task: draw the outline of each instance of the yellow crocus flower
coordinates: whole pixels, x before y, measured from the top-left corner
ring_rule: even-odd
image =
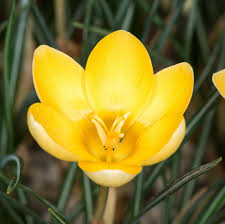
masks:
[[[223,97],[224,99],[225,97],[225,69],[220,71],[219,71],[215,73],[214,73],[212,78],[213,82],[217,89]]]
[[[193,72],[191,66],[185,62],[164,69],[153,75],[153,70],[149,54],[141,42],[134,36],[128,32],[120,30],[112,33],[103,38],[92,51],[88,59],[85,70],[71,58],[60,51],[44,45],[38,47],[35,51],[33,61],[33,78],[35,87],[41,103],[35,103],[29,108],[27,117],[29,130],[37,142],[45,151],[62,160],[78,162],[79,167],[95,182],[101,185],[117,187],[129,182],[142,170],[142,166],[154,164],[166,159],[174,153],[182,141],[185,134],[185,121],[183,115],[189,103],[193,89]]]

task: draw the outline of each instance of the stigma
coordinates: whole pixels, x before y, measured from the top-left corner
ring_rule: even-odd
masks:
[[[105,161],[109,163],[112,162],[113,151],[116,150],[116,149],[123,139],[125,135],[125,134],[121,132],[122,128],[124,125],[127,119],[130,114],[130,111],[122,116],[118,116],[113,123],[110,129],[108,129],[104,122],[103,122],[101,118],[96,115],[95,114],[91,120],[91,122],[95,125],[99,138],[100,139],[104,150],[107,150],[106,154],[106,158]]]

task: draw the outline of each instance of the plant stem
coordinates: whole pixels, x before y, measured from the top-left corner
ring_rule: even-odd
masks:
[[[104,223],[105,224],[113,224],[114,222],[115,213],[116,207],[116,188],[109,188],[108,197],[106,204],[106,205],[103,217]]]
[[[101,223],[102,221],[103,214],[106,206],[107,197],[108,193],[108,187],[106,187],[100,186],[99,188],[99,192],[97,200],[97,205],[94,216],[93,221],[94,219],[94,223]]]

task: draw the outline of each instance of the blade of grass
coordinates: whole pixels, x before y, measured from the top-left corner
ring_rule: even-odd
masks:
[[[202,224],[208,223],[209,218],[215,213],[218,208],[222,208],[220,207],[224,204],[225,200],[225,185],[218,193],[217,195],[213,197],[213,200],[210,200],[209,206],[206,211],[204,211],[203,215],[201,212],[200,216],[201,215],[195,223]]]
[[[188,140],[190,136],[195,129],[198,124],[204,117],[214,106],[220,97],[220,95],[216,89],[214,87],[214,89],[209,97],[205,100],[205,104],[203,104],[199,110],[199,111],[196,112],[189,121],[186,130],[186,134],[184,139],[183,142],[184,143]]]
[[[177,177],[178,179],[179,174],[180,160],[180,150],[179,150],[172,156],[171,161],[172,166],[171,170],[171,174],[170,181],[174,181]],[[174,194],[173,194],[166,199],[168,200],[167,205],[168,206],[167,213],[168,223],[170,223],[171,216],[173,211],[175,207],[174,205],[176,196],[175,192]]]
[[[205,118],[203,123],[201,135],[195,151],[195,155],[194,155],[192,163],[190,167],[192,169],[197,167],[201,164],[203,157],[204,156],[207,144],[211,129],[212,125],[213,118],[215,113],[215,110],[211,111],[210,111]],[[182,209],[185,205],[190,199],[194,190],[197,181],[195,180],[192,181],[185,186],[183,195],[182,196],[182,200],[181,207]]]
[[[143,189],[145,174],[145,170],[143,169],[141,173],[137,176],[135,181],[134,192],[132,202],[131,213],[130,220],[134,220],[133,219],[140,211],[142,202],[143,194]]]
[[[126,30],[129,31],[131,24],[134,13],[135,7],[135,3],[133,2],[131,2],[127,9],[127,11],[122,23],[121,28],[122,30]]]
[[[55,221],[56,219],[57,223],[62,224],[69,224],[69,222],[67,222],[64,218],[60,216],[56,213],[55,212],[52,208],[49,208],[48,211],[51,215],[54,219],[55,217]]]
[[[4,32],[7,27],[8,21],[9,20],[7,20],[3,21],[0,25],[0,34],[1,36],[2,32]]]
[[[7,188],[7,194],[10,194],[15,188],[19,182],[21,175],[21,173],[23,166],[22,160],[17,156],[13,154],[9,154],[11,155],[8,155],[2,158],[2,160],[0,162],[0,169],[2,169],[10,162],[14,162],[16,165],[16,177],[13,177],[9,184]]]
[[[68,26],[67,33],[67,38],[70,39],[73,32],[74,27],[73,25],[73,21],[79,21],[82,17],[84,13],[85,5],[82,1],[80,4],[81,5],[79,5],[74,13],[74,14],[70,20],[68,25],[66,26]]]
[[[0,191],[0,196],[1,200],[2,198],[4,199],[11,205],[10,208],[10,210],[12,205],[16,210],[17,210],[26,215],[27,214],[28,214],[34,218],[37,222],[37,223],[44,224],[46,223],[41,219],[41,217],[34,212],[29,208],[28,208],[22,204],[17,202],[16,200],[11,197]],[[23,221],[22,223],[24,223]]]
[[[4,210],[5,213],[9,215],[10,219],[14,222],[12,223],[19,224],[25,224],[23,220],[21,218],[16,212],[9,204],[7,200],[3,198],[0,198],[0,203],[2,210]]]
[[[205,62],[207,62],[208,59],[210,54],[209,43],[208,45],[207,35],[203,22],[199,7],[197,6],[199,5],[196,5],[197,15],[196,13],[197,18],[196,20],[197,24],[196,25],[197,27],[196,31],[197,29],[198,40],[199,38],[199,43],[201,50],[202,56]]]
[[[89,224],[91,221],[93,217],[93,205],[92,194],[90,181],[88,177],[86,176],[84,172],[82,172],[82,176],[83,190],[83,197],[85,205],[85,215],[86,223]]]
[[[4,115],[7,132],[8,141],[7,145],[8,147],[7,148],[9,152],[12,152],[14,145],[13,121],[12,110],[10,106],[10,95],[9,97],[10,90],[9,86],[11,62],[10,59],[10,51],[12,43],[13,30],[14,18],[15,12],[16,0],[13,0],[10,12],[10,14],[7,26],[6,35],[4,44],[3,55],[3,80],[4,106],[3,105],[4,111]],[[2,150],[5,151],[7,150]]]
[[[161,51],[164,46],[165,43],[168,38],[169,35],[171,30],[173,27],[173,26],[177,20],[182,10],[183,6],[184,0],[180,0],[176,7],[175,11],[170,20],[166,26],[160,37],[155,49],[158,51]]]
[[[113,30],[119,29],[121,25],[121,20],[122,22],[123,18],[126,14],[127,9],[131,1],[132,0],[123,0],[119,3],[121,4],[118,4],[118,9],[114,19]]]
[[[97,0],[100,2],[100,6],[101,5],[103,10],[102,10],[106,17],[106,19],[110,27],[113,28],[114,21],[114,17],[109,5],[107,1],[105,0]]]
[[[216,166],[221,162],[222,158],[219,158],[215,160],[214,161],[201,166],[200,167],[189,172],[183,176],[179,178],[175,181],[170,184],[162,191],[150,202],[146,205],[144,209],[134,218],[133,223],[138,223],[138,222],[141,218],[142,217],[154,207],[170,195],[177,191],[178,189],[187,183],[201,175],[207,172]]]
[[[95,33],[103,36],[108,35],[111,31],[106,30],[99,27],[93,26],[89,26],[89,30],[90,32],[94,32]],[[74,22],[73,25],[74,27],[82,29],[84,28],[84,24],[78,22]]]
[[[152,187],[152,186],[158,177],[165,167],[167,163],[168,160],[167,160],[165,161],[164,161],[158,164],[151,168],[150,172],[150,176],[149,174],[148,178],[146,174],[146,179],[144,185],[144,191],[145,193],[149,192],[149,191]]]
[[[65,177],[64,182],[62,185],[57,204],[57,207],[58,209],[63,211],[65,208],[69,198],[69,196],[71,192],[75,177],[77,169],[77,163],[70,163]]]
[[[147,15],[146,21],[144,26],[144,30],[142,35],[141,40],[143,43],[146,43],[149,33],[151,29],[152,21],[153,23],[153,17],[155,16],[155,12],[156,13],[159,6],[160,0],[154,0],[152,4],[151,9],[149,9],[149,11]]]
[[[81,57],[81,65],[84,66],[86,62],[87,57],[89,52],[89,28],[91,19],[92,11],[94,3],[94,1],[92,0],[87,0],[86,9],[84,25],[83,32],[83,43]]]
[[[43,17],[41,13],[35,3],[32,0],[32,10],[36,24],[41,28],[39,28],[43,35],[46,41],[46,45],[47,44],[55,48],[57,48],[57,46],[55,42],[54,38],[52,34],[48,28],[44,18]]]
[[[222,41],[223,40],[225,36],[225,31],[219,41],[217,41],[216,45],[213,50],[211,55],[204,69],[200,75],[199,75],[198,79],[195,83],[193,94],[194,95],[196,94],[202,85],[203,83],[206,79],[211,73],[210,73],[211,71],[215,61],[220,51],[221,51],[221,47]]]
[[[190,61],[191,43],[192,45],[193,36],[195,29],[196,25],[197,13],[196,7],[197,1],[193,1],[192,6],[190,11],[188,20],[186,36],[185,41],[185,59],[186,61]]]
[[[38,194],[22,184],[18,183],[20,184],[17,184],[16,188],[18,188],[29,194],[38,200],[44,205],[48,208],[52,208],[55,212],[56,213],[57,213],[65,219],[67,218],[53,205],[53,204]],[[10,180],[0,172],[0,180],[6,184],[9,184],[10,182]]]
[[[19,16],[17,25],[16,30],[14,46],[13,53],[13,59],[11,67],[12,67],[11,72],[9,87],[11,91],[10,92],[10,97],[9,95],[10,100],[11,108],[14,108],[15,101],[19,76],[21,68],[23,56],[24,49],[24,45],[26,38],[26,32],[27,26],[29,19],[30,8],[30,4],[28,0],[20,0],[19,2],[20,8],[24,8],[21,12],[20,16]]]
[[[70,212],[68,216],[69,221],[72,222],[76,219],[76,217],[85,209],[84,202],[83,204],[81,200]]]
[[[225,183],[225,177],[224,177],[215,184],[208,189],[200,198],[196,201],[195,202],[189,209],[185,214],[185,215],[182,220],[181,224],[185,224],[189,223],[189,220],[192,216],[194,212],[198,207],[199,206],[203,203],[204,203],[205,198],[206,198],[214,192],[223,187]],[[212,196],[213,198],[213,195]]]

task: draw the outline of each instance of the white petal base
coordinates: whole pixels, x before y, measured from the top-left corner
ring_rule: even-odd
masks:
[[[94,172],[89,172],[85,171],[85,174],[92,180],[96,183],[103,186],[110,187],[118,187],[127,183],[133,179],[137,174],[129,174],[121,170],[117,169],[104,169],[106,170],[102,170]]]

